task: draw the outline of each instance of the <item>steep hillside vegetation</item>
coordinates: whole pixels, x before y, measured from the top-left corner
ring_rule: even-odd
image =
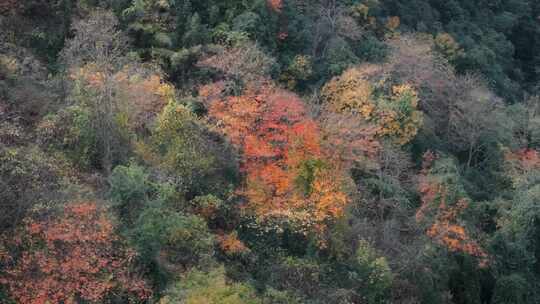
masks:
[[[79,303],[329,304],[364,303],[532,304],[540,302],[540,97],[540,4],[532,0],[226,0],[6,0],[0,1],[0,303],[58,304]]]

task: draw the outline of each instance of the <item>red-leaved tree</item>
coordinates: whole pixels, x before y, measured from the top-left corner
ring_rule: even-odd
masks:
[[[272,10],[279,13],[282,10],[284,5],[283,0],[267,0],[267,3],[271,10]]]
[[[326,221],[341,216],[348,201],[347,195],[342,191],[343,172],[339,162],[335,162],[323,149],[321,132],[317,123],[310,118],[301,99],[294,94],[274,87],[268,84],[256,90],[250,88],[241,96],[222,98],[216,98],[215,89],[205,88],[200,91],[209,104],[209,115],[230,139],[243,153],[241,168],[246,177],[244,185],[240,192],[247,198],[246,210],[253,211],[261,220],[280,218],[306,229],[312,228],[323,229]]]
[[[438,177],[432,172],[432,166],[437,160],[437,156],[433,153],[429,151],[423,155],[423,166],[419,178],[419,185],[418,189],[421,195],[422,204],[416,214],[416,218],[417,222],[427,224],[426,234],[437,243],[445,247],[451,252],[457,252],[464,253],[477,258],[480,267],[486,267],[489,263],[489,259],[488,255],[476,240],[471,237],[463,222],[460,221],[460,215],[469,207],[469,200],[461,195],[455,188],[456,186],[443,182],[443,179]]]
[[[67,205],[61,214],[38,219],[27,219],[23,228],[18,231],[14,237],[3,243],[4,253],[1,260],[4,270],[0,277],[0,283],[6,286],[12,298],[19,303],[37,304],[54,303],[76,303],[82,300],[92,303],[102,303],[111,293],[124,294],[133,298],[144,299],[148,298],[151,292],[143,280],[130,273],[130,265],[136,253],[124,247],[114,232],[114,227],[106,213],[93,202],[85,202]]]

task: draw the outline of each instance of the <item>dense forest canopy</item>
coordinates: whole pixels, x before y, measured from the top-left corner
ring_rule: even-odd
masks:
[[[373,303],[540,304],[540,2],[531,0],[0,0],[0,303],[48,304],[93,303],[369,304]]]

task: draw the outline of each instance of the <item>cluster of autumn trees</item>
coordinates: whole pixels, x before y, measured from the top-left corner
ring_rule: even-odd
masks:
[[[273,218],[282,218],[296,225],[301,229],[323,229],[326,220],[342,216],[349,199],[341,190],[342,176],[342,164],[332,158],[333,151],[324,151],[322,144],[323,139],[319,127],[315,121],[309,117],[303,101],[292,93],[265,85],[252,92],[248,89],[242,96],[229,97],[224,100],[209,100],[209,117],[215,120],[227,137],[242,151],[241,170],[245,177],[245,184],[241,192],[247,199],[247,209],[251,209],[260,219]]]
[[[446,1],[236,0],[227,1],[153,0],[118,1],[31,0],[22,2],[5,1],[0,4],[0,303],[191,303],[278,304],[367,303],[530,304],[540,302],[540,210],[540,98],[534,94],[538,73],[534,42],[524,41],[522,37],[538,35],[536,20],[540,7],[531,1],[504,1],[484,6],[459,0]]]
[[[3,239],[4,245],[8,245],[2,257],[5,266],[1,280],[15,300],[21,303],[75,303],[81,300],[100,302],[109,293],[118,290],[132,293],[136,298],[145,299],[151,295],[151,291],[144,281],[130,273],[129,265],[133,260],[135,252],[123,248],[113,230],[113,224],[94,202],[82,202],[66,206],[60,216],[50,216],[43,219],[35,219],[29,218],[11,240]],[[17,249],[26,248],[16,256],[10,251],[11,247]]]

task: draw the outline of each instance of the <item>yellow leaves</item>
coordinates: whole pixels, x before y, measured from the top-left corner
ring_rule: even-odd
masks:
[[[313,69],[311,56],[303,55],[297,55],[290,64],[280,77],[280,81],[287,84],[287,87],[292,90],[297,86],[299,81],[304,81],[308,79],[313,73]]]
[[[174,86],[170,85],[171,84],[160,83],[160,84],[156,91],[159,96],[171,99],[169,98],[174,98],[175,94],[175,91]],[[156,77],[158,76],[153,76]]]
[[[18,63],[16,58],[4,55],[5,54],[0,54],[0,66],[4,68],[11,74],[15,74],[19,71],[20,67]]]
[[[333,111],[338,112],[347,112],[358,113],[365,119],[370,119],[375,107],[372,101],[372,97],[373,89],[368,80],[364,78],[363,74],[358,69],[350,69],[346,71],[339,77],[333,79],[322,89],[322,96]]]
[[[372,91],[371,85],[366,82],[362,82],[357,85],[357,90],[353,91],[344,92],[342,101],[344,102],[339,109],[342,111],[348,109],[352,110],[357,109],[359,113],[365,118],[370,118],[375,109],[374,104],[370,103],[370,99]]]
[[[463,54],[463,50],[461,49],[459,45],[451,35],[447,33],[439,33],[435,38],[434,42],[435,48],[440,53],[446,58],[451,61],[456,59]]]
[[[392,95],[385,105],[385,109],[381,110],[379,124],[381,127],[380,135],[384,136],[388,136],[393,138],[400,145],[406,144],[414,138],[423,122],[423,114],[419,111],[416,110],[419,100],[416,91],[409,85],[392,86]]]
[[[369,20],[368,19],[369,14],[369,10],[370,10],[368,6],[362,3],[361,3],[353,6],[352,5],[351,11],[351,15],[358,20],[363,21]]]
[[[393,32],[394,31],[400,26],[400,18],[396,16],[391,16],[393,17],[389,17],[385,25],[385,26],[388,30]]]
[[[403,85],[397,85],[392,87],[392,95],[391,99],[394,101],[399,102],[404,99],[407,99],[412,107],[416,108],[418,105],[418,95],[416,91],[410,85],[406,84],[401,84]]]
[[[417,110],[419,100],[417,92],[409,84],[403,84],[392,86],[388,90],[385,78],[370,80],[381,71],[376,66],[369,65],[350,69],[340,76],[333,79],[323,88],[322,95],[330,111],[355,115],[367,122],[378,126],[378,136],[390,138],[400,145],[408,144],[416,135],[423,122],[423,113]]]
[[[296,55],[294,59],[292,64],[291,65],[291,69],[305,71],[304,73],[308,75],[312,73],[312,66],[311,57],[306,55]]]
[[[249,251],[249,247],[248,249],[243,242],[238,239],[238,236],[236,232],[233,232],[233,233],[221,235],[218,236],[218,240],[220,248],[227,254],[230,255],[235,255],[245,253]]]

